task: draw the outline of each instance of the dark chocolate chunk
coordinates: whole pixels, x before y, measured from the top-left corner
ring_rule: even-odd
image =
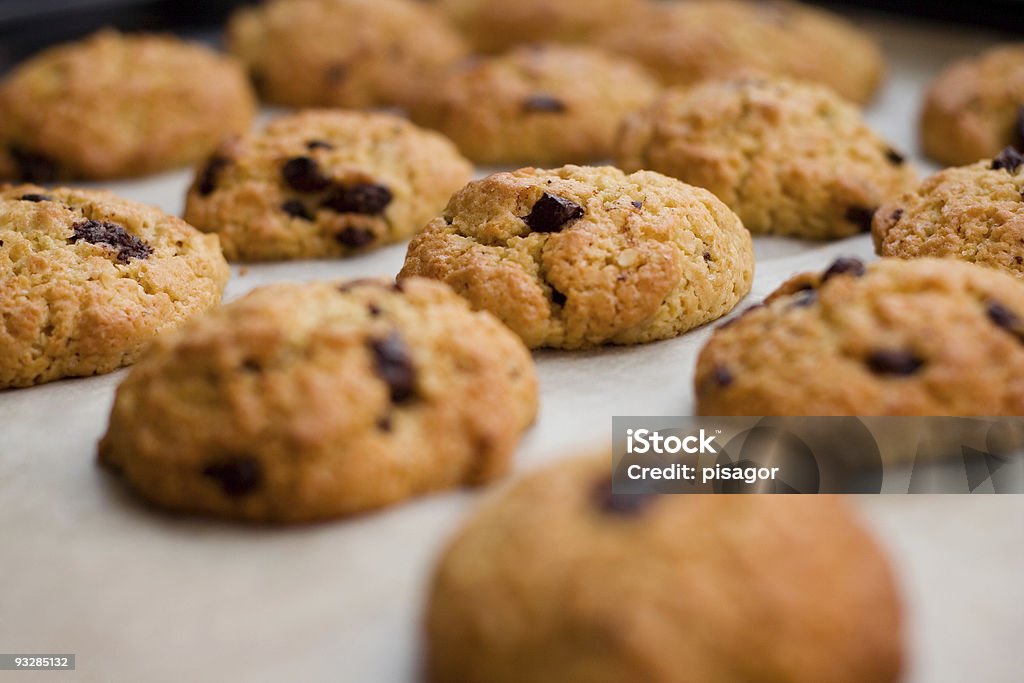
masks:
[[[344,246],[356,249],[366,247],[375,241],[375,234],[370,230],[351,226],[344,229],[335,235],[335,239]]]
[[[317,149],[333,150],[334,146],[329,142],[322,140],[317,139],[313,140],[307,141],[306,146],[308,150],[313,151]]]
[[[369,303],[367,307],[368,312],[371,317],[378,317],[383,313],[382,309],[378,305],[373,303]]]
[[[894,165],[900,165],[904,164],[906,160],[904,155],[892,148],[888,147],[885,153],[887,160]]]
[[[714,369],[712,375],[715,382],[720,386],[724,388],[730,386],[734,381],[734,377],[731,371],[726,367],[718,364]]]
[[[9,152],[18,169],[18,176],[22,181],[37,183],[48,183],[56,181],[59,175],[57,163],[47,156],[17,147],[10,147]]]
[[[862,232],[870,232],[873,218],[877,208],[860,207],[855,206],[847,209],[845,216],[846,220],[858,226]]]
[[[559,306],[564,306],[567,301],[567,296],[556,288],[556,287],[549,282],[549,285],[551,289],[550,297],[553,303]]]
[[[378,430],[384,432],[391,432],[393,428],[392,420],[390,414],[382,417],[377,420],[376,425]]]
[[[904,214],[904,209],[900,208],[896,208],[890,216],[890,221],[894,224],[900,220]]]
[[[810,288],[805,290],[801,290],[793,301],[792,306],[795,307],[807,307],[813,304],[817,301],[818,295],[817,290]]]
[[[866,271],[864,263],[860,259],[851,257],[840,257],[833,262],[823,273],[821,281],[823,283],[834,277],[841,275],[850,275],[856,277],[860,277],[864,275]]]
[[[297,191],[307,193],[317,192],[326,189],[330,183],[329,178],[325,177],[321,171],[319,164],[312,158],[305,156],[298,156],[287,160],[282,167],[282,176],[289,187]]]
[[[566,104],[562,101],[549,95],[541,94],[536,94],[524,100],[522,104],[522,110],[526,113],[564,113],[567,109]]]
[[[196,186],[201,196],[207,196],[215,191],[220,172],[230,164],[230,160],[225,157],[218,155],[213,155],[207,162],[205,166],[199,175]]]
[[[260,461],[255,458],[247,456],[234,456],[208,464],[202,471],[203,476],[213,480],[218,484],[225,495],[232,497],[240,497],[252,493],[261,486],[263,479],[263,473]]]
[[[534,204],[530,214],[522,219],[532,231],[537,232],[548,233],[560,231],[569,223],[584,216],[584,208],[569,200],[545,192],[543,196]]]
[[[91,244],[102,244],[112,247],[117,250],[117,260],[122,263],[127,263],[132,259],[146,259],[153,251],[152,247],[139,238],[127,232],[122,226],[110,222],[87,219],[76,223],[72,226],[73,234],[69,239],[69,243],[76,243],[80,241],[85,241]]]
[[[634,200],[631,203],[634,207],[638,209],[642,209],[643,207],[643,202]]]
[[[369,347],[374,356],[375,370],[380,377],[388,386],[392,402],[397,403],[407,402],[415,396],[416,375],[410,355],[404,342],[397,332],[392,332],[386,338],[370,340]]]
[[[1014,147],[1007,145],[993,160],[990,167],[993,170],[1004,169],[1011,173],[1015,173],[1019,166],[1024,163],[1024,155]]]
[[[23,195],[18,199],[25,201],[37,203],[41,202],[52,201],[52,197],[48,195],[32,193],[27,194]]]
[[[713,260],[711,253],[705,251],[702,256],[704,261],[708,263],[712,262]]]
[[[263,368],[261,364],[257,359],[247,358],[242,362],[241,369],[245,372],[253,374],[257,374],[262,372]]]
[[[307,221],[312,221],[314,217],[303,203],[300,200],[292,199],[284,202],[281,206],[282,211],[290,216],[303,219]]]
[[[1014,335],[1024,343],[1024,320],[1014,312],[1009,309],[999,302],[994,300],[989,300],[986,305],[986,311],[989,318],[994,324]]]
[[[323,206],[339,213],[352,213],[366,215],[377,215],[383,212],[393,199],[393,195],[388,187],[376,184],[365,183],[355,185],[335,187],[323,202]]]
[[[867,360],[868,365],[872,372],[877,374],[906,376],[915,374],[924,364],[923,360],[912,351],[893,349],[886,349],[876,351],[870,354]]]
[[[609,475],[601,479],[596,483],[593,489],[593,499],[601,511],[624,516],[632,516],[638,514],[655,501],[657,494],[653,493],[614,494],[612,488],[613,484],[612,479]]]
[[[1019,256],[1019,255],[1014,257],[1014,262],[1019,265],[1024,263],[1024,256]]]

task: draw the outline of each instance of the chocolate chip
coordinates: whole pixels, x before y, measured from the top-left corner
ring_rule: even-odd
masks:
[[[375,241],[375,235],[371,230],[360,228],[350,226],[337,233],[334,238],[344,246],[356,249],[366,247]]]
[[[906,159],[904,155],[892,148],[888,147],[885,153],[887,160],[894,165],[901,165],[905,163]]]
[[[261,364],[257,359],[247,358],[241,363],[241,369],[245,372],[253,374],[257,374],[262,372],[263,368]]]
[[[559,306],[564,306],[567,301],[567,296],[555,287],[549,282],[549,285],[551,289],[550,297],[552,302]]]
[[[317,149],[332,150],[334,149],[334,146],[329,142],[322,140],[316,139],[318,140],[311,140],[306,143],[307,150],[313,151]]]
[[[376,426],[379,431],[386,432],[390,433],[393,428],[392,420],[389,414],[380,418],[376,421]]]
[[[598,480],[593,489],[593,499],[601,511],[624,516],[632,516],[638,514],[655,501],[657,494],[649,493],[615,494],[612,489],[612,478],[608,476]]]
[[[1024,320],[1014,312],[1009,309],[999,302],[994,300],[989,300],[986,305],[986,311],[989,318],[994,324],[1016,336],[1020,340],[1024,343]]]
[[[534,204],[530,214],[523,219],[531,231],[546,233],[557,232],[564,228],[568,223],[584,216],[584,209],[579,205],[569,200],[545,192],[541,198]]]
[[[55,161],[44,155],[17,147],[10,147],[9,152],[18,169],[18,175],[21,180],[34,183],[47,183],[54,182],[58,177],[58,167]]]
[[[263,478],[261,462],[255,458],[247,456],[237,456],[224,459],[208,464],[202,471],[203,476],[212,479],[218,484],[225,495],[232,497],[240,497],[252,493],[262,484]]]
[[[642,209],[643,207],[643,202],[634,200],[631,203],[634,207],[638,209]]]
[[[536,94],[524,100],[522,104],[522,110],[526,113],[563,113],[568,109],[564,102],[552,96],[541,94]]]
[[[816,289],[812,288],[800,291],[792,303],[792,306],[800,308],[810,306],[816,302],[818,297],[818,293]]]
[[[215,191],[220,172],[230,164],[230,160],[225,157],[218,155],[213,155],[207,162],[205,166],[198,176],[196,187],[201,196],[208,196]]]
[[[1014,259],[1015,263],[1019,265],[1024,264],[1024,256],[1015,256]]]
[[[900,220],[904,214],[904,209],[900,208],[896,208],[890,216],[890,221],[894,224]]]
[[[833,262],[822,274],[821,282],[823,283],[834,277],[841,275],[851,275],[855,277],[860,277],[864,275],[866,271],[864,263],[860,259],[851,257],[840,257]]]
[[[734,377],[731,371],[726,367],[722,365],[716,365],[712,373],[712,376],[715,382],[721,387],[729,387],[734,381]]]
[[[93,244],[102,244],[115,248],[117,252],[117,260],[122,263],[128,263],[130,259],[146,259],[153,251],[152,247],[139,238],[127,232],[122,226],[110,222],[88,219],[76,223],[72,226],[73,234],[69,239],[69,243],[75,243],[83,241]]]
[[[873,218],[876,208],[859,207],[855,206],[847,209],[845,216],[846,220],[858,226],[862,232],[870,232]]]
[[[367,307],[368,312],[371,317],[379,317],[382,313],[382,309],[377,305],[373,303],[369,303]]]
[[[703,259],[706,263],[710,263],[713,259],[711,253],[709,252],[704,252],[703,255]]]
[[[352,213],[366,215],[380,215],[393,200],[393,195],[389,188],[382,185],[365,183],[342,187],[335,187],[323,202],[323,206],[339,213]]]
[[[1019,166],[1024,163],[1024,155],[1012,146],[1008,146],[1001,151],[993,160],[990,167],[993,170],[997,170],[1004,169],[1011,173],[1015,173]]]
[[[303,203],[300,200],[292,199],[282,203],[281,210],[290,216],[303,219],[307,221],[313,221],[313,216]]]
[[[287,184],[293,189],[300,192],[309,193],[321,191],[328,187],[330,180],[322,174],[319,164],[312,158],[305,156],[297,156],[287,160],[282,167],[282,176]]]
[[[415,370],[405,344],[401,337],[397,333],[393,332],[383,339],[374,339],[369,342],[369,347],[374,356],[376,372],[388,386],[392,402],[401,403],[409,401],[415,394]]]
[[[19,197],[20,200],[25,201],[37,203],[40,202],[52,201],[52,197],[48,195],[31,193],[30,194],[26,194]]]
[[[924,361],[911,351],[888,349],[875,351],[870,354],[867,360],[868,365],[872,372],[879,374],[904,376],[913,375],[924,365]]]

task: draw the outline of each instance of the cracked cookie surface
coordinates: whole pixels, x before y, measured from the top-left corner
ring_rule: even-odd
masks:
[[[698,357],[695,383],[698,415],[1017,415],[1024,411],[1024,283],[1007,274],[964,262],[928,258],[908,261],[887,258],[866,266],[855,259],[841,259],[823,273],[808,273],[792,278],[766,300],[765,305],[755,307],[718,328]]]
[[[106,373],[132,362],[151,338],[177,327],[193,315],[217,305],[230,273],[214,236],[203,235],[182,220],[103,191],[0,185],[0,388],[31,386],[61,378]]]
[[[330,111],[308,111],[275,119],[263,131],[225,142],[197,173],[188,195],[184,218],[201,230],[218,233],[228,260],[257,261],[344,256],[404,239],[423,227],[472,176],[472,167],[448,140],[435,132],[423,130],[400,118],[388,114]]]
[[[301,522],[353,515],[435,490],[484,484],[504,474],[523,430],[534,420],[537,408],[537,385],[531,357],[519,339],[488,314],[471,312],[465,302],[440,283],[415,278],[399,285],[383,280],[273,284],[261,288],[192,322],[176,333],[160,337],[119,387],[107,432],[100,445],[100,460],[147,500],[173,510],[264,522]]]
[[[228,50],[247,64],[262,98],[271,103],[296,107],[328,107],[365,108],[400,104],[408,91],[431,73],[442,69],[466,54],[467,49],[460,36],[434,9],[410,0],[272,0],[262,5],[240,9],[231,17],[227,30]]]
[[[749,291],[753,273],[752,239],[735,214],[709,192],[650,171],[627,175],[615,168],[567,166],[556,170],[526,169],[493,175],[473,182],[454,195],[444,213],[411,241],[400,277],[419,275],[445,281],[476,308],[491,311],[522,337],[529,347],[582,348],[605,344],[634,344],[672,337],[726,314]]]
[[[194,163],[204,156],[226,136],[247,130],[255,114],[255,98],[240,64],[201,45],[162,35],[124,35],[107,29],[82,41],[50,48],[15,68],[0,86],[0,178],[46,183],[69,179],[93,179],[135,176]]]
[[[664,173],[712,191],[738,214],[750,231],[819,239],[839,238],[870,231],[872,215],[880,204],[913,186],[917,174],[903,156],[866,126],[859,111],[824,87],[787,80],[755,77],[705,83],[690,89],[672,89],[664,92],[650,107],[627,118],[617,144],[618,165],[628,171],[644,168]]]
[[[927,154],[938,162],[953,166],[966,165],[994,156],[1008,144],[1024,149],[1024,44],[1011,44],[993,48],[975,57],[957,62],[941,73],[929,87],[926,93],[920,121],[921,144]]]
[[[410,104],[410,112],[415,122],[441,131],[453,139],[465,154],[480,164],[509,165],[522,163],[552,165],[609,159],[618,128],[626,115],[650,103],[659,89],[657,82],[643,69],[625,58],[590,48],[549,45],[525,46],[496,57],[472,58],[454,68],[420,91]]]
[[[897,683],[903,661],[902,606],[893,573],[882,550],[839,496],[612,495],[609,454],[600,457],[571,459],[523,478],[500,496],[485,503],[450,544],[440,560],[430,588],[425,624],[428,680],[440,683],[546,683],[553,681],[676,683],[749,683],[753,681],[786,681],[790,683]]]
[[[954,258],[1000,269],[1024,279],[1024,156],[1010,146],[994,159],[963,167],[947,168],[924,180],[920,186],[878,209],[873,222],[873,238],[877,253],[882,256],[905,258],[933,257]]]
[[[802,4],[782,1],[744,2],[733,0],[703,0],[699,2],[661,2],[652,4],[652,9],[635,20],[609,31],[601,43],[618,52],[632,57],[658,74],[666,84],[687,86],[706,79],[728,78],[751,71],[790,77],[827,85],[845,98],[862,104],[870,101],[881,83],[885,68],[881,50],[871,38],[837,15]]]

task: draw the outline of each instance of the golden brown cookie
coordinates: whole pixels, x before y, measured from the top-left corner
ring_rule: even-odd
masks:
[[[602,42],[610,48],[632,57],[652,69],[667,85],[689,85],[705,79],[729,77],[752,71],[781,75],[826,84],[846,98],[862,104],[870,101],[881,83],[885,70],[883,56],[877,44],[853,25],[836,15],[803,4],[783,1],[703,0],[699,2],[658,2],[634,21],[610,30]]]
[[[626,171],[649,168],[712,191],[741,217],[745,226],[754,233],[769,233],[817,239],[841,238],[870,230],[872,216],[879,205],[913,186],[917,173],[904,157],[865,124],[859,110],[824,87],[785,79],[761,77],[707,82],[692,88],[667,89],[650,107],[628,118],[617,143],[617,164]]]
[[[698,357],[695,381],[698,415],[1024,415],[1024,283],[1006,273],[947,259],[883,260],[866,266],[856,259],[843,258],[819,275],[810,273],[794,277],[760,305],[718,328]]]
[[[597,35],[620,26],[631,19],[635,14],[646,10],[646,0],[517,0],[513,3],[506,0],[436,0],[436,4],[447,14],[477,50],[486,53],[496,53],[523,43],[551,42],[572,43],[588,42]]]
[[[434,9],[410,0],[271,0],[260,6],[240,9],[232,16],[227,31],[228,49],[247,64],[261,96],[271,103],[299,107],[319,106],[357,108],[393,105],[404,101],[406,94],[425,78],[466,55],[466,48],[460,36]]]
[[[1009,146],[994,159],[964,167],[948,168],[928,178],[918,187],[879,209],[873,220],[873,237],[877,254],[902,258],[934,257],[959,259],[1004,270],[1024,280],[1024,155]]]
[[[528,168],[476,180],[454,195],[445,211],[412,240],[399,278],[417,275],[442,280],[468,299],[475,309],[489,310],[519,334],[529,346],[575,349],[604,344],[634,344],[668,338],[727,314],[750,289],[754,268],[751,238],[735,215],[709,192],[650,171],[627,175],[615,168],[568,166],[552,170]]]
[[[768,681],[795,683],[896,683],[902,669],[902,611],[892,572],[882,551],[837,496],[611,495],[609,456],[569,460],[527,477],[479,511],[444,553],[431,587],[425,623],[428,680],[439,683],[680,683],[746,683]]]
[[[554,165],[604,160],[611,156],[614,139],[624,116],[649,104],[658,91],[658,83],[643,69],[627,59],[589,48],[534,44],[491,58],[472,58],[454,68],[420,91],[409,106],[414,121],[441,131],[454,140],[466,155],[480,164],[501,165],[533,164]]]
[[[471,312],[465,303],[442,284],[414,278],[399,285],[384,280],[274,284],[261,288],[193,322],[179,332],[159,338],[119,387],[107,433],[100,445],[100,462],[122,475],[134,490],[156,505],[175,510],[264,522],[300,522],[352,515],[439,489],[484,484],[504,474],[523,430],[533,421],[537,408],[537,384],[530,355],[520,341],[489,314]]]
[[[198,171],[188,194],[185,218],[201,230],[218,233],[228,260],[256,261],[345,256],[410,237],[442,209],[452,194],[472,177],[472,165],[460,155],[452,143],[437,133],[420,129],[401,118],[387,114],[322,110],[303,112],[277,118],[261,132],[226,141]]]
[[[148,206],[124,200],[106,192],[60,188],[46,189],[31,185],[0,185],[0,388],[31,386],[61,378],[106,373],[132,362],[152,339],[179,326],[187,319],[218,304],[230,273],[214,236],[203,235],[183,221]]]
[[[966,165],[994,156],[1007,145],[1016,145],[1024,150],[1024,44],[1008,44],[991,49],[973,58],[962,60],[950,66],[935,79],[926,92],[920,123],[921,143],[926,153],[938,162],[953,166]]]
[[[241,65],[203,46],[162,35],[123,35],[107,29],[82,41],[50,48],[16,68],[0,85],[0,179],[20,179],[32,182],[50,182],[60,179],[92,179],[135,176],[194,163],[212,150],[225,136],[246,131],[255,113],[255,99]]]

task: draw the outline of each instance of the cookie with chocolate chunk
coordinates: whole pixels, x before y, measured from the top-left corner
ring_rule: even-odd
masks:
[[[698,415],[1020,415],[1024,409],[1024,282],[1003,272],[953,260],[926,258],[912,260],[886,259],[866,265],[855,259],[843,258],[821,273],[807,273],[792,278],[760,305],[718,328],[698,357],[695,381]]]
[[[495,53],[523,44],[544,42],[575,43],[588,43],[602,33],[619,27],[628,22],[638,13],[646,10],[646,0],[518,0],[512,3],[507,0],[435,0],[437,4],[463,33],[477,51],[488,53]]]
[[[974,57],[958,61],[943,71],[929,87],[926,93],[920,120],[921,144],[927,154],[937,161],[950,166],[966,165],[997,155],[1005,146],[1013,145],[1024,151],[1024,43],[1001,45]]]
[[[703,0],[699,2],[656,2],[634,20],[610,30],[601,41],[605,46],[633,58],[652,69],[668,85],[689,86],[701,81],[731,77],[751,71],[825,84],[845,98],[863,104],[870,101],[883,80],[885,66],[882,52],[875,40],[838,15],[804,4],[782,0]]]
[[[295,107],[321,107],[366,108],[400,104],[408,91],[432,74],[464,56],[468,51],[458,32],[431,7],[408,0],[271,0],[260,5],[238,9],[230,20],[226,33],[229,50],[247,64],[262,98],[271,103]]]
[[[516,332],[531,346],[576,349],[605,344],[635,344],[672,337],[724,315],[749,291],[753,273],[752,239],[736,215],[709,192],[653,172],[626,174],[616,168],[568,166],[554,170],[526,169],[496,174],[473,182],[454,195],[444,212],[411,241],[400,277],[421,276],[442,280],[468,299],[475,308],[491,311]]]
[[[883,206],[874,216],[873,237],[877,253],[883,256],[906,258],[932,257],[953,258],[1001,269],[1024,280],[1024,154],[1008,146],[995,158],[964,167],[947,168],[926,179],[920,186]]]
[[[651,106],[627,119],[617,143],[617,164],[625,170],[650,169],[711,190],[741,217],[746,227],[755,233],[769,233],[816,239],[835,239],[869,231],[874,210],[881,204],[913,186],[917,173],[901,154],[866,125],[859,110],[824,87],[780,78],[759,77],[708,82],[688,89],[668,89]]]
[[[590,48],[550,45],[531,45],[494,57],[472,58],[450,70],[411,99],[410,112],[415,122],[441,131],[454,140],[466,155],[480,164],[501,165],[530,164],[555,165],[609,159],[618,128],[626,115],[649,104],[659,89],[657,82],[643,69],[627,59]]]
[[[446,138],[434,132],[422,130],[403,119],[388,114],[311,110],[275,119],[264,131],[226,141],[198,171],[187,197],[185,219],[203,231],[218,233],[228,260],[259,261],[344,256],[408,238],[441,210],[453,192],[472,177],[472,166]]]
[[[161,35],[123,35],[108,29],[81,41],[50,48],[15,68],[0,85],[0,178],[44,183],[67,179],[92,179],[135,176],[194,163],[210,152],[225,136],[246,131],[255,114],[255,98],[241,64],[204,46]]]
[[[825,496],[614,495],[611,491],[610,455],[568,460],[528,476],[480,510],[447,548],[432,579],[425,617],[427,680],[438,683],[621,683],[625,682],[666,683],[743,683],[777,681],[792,683],[897,683],[904,663],[903,609],[892,569],[882,549],[863,527],[842,498]]]
[[[66,377],[107,373],[132,362],[152,339],[179,326],[187,319],[218,304],[230,272],[215,237],[201,234],[183,221],[148,206],[124,200],[106,192],[61,188],[47,189],[32,185],[0,185],[0,389],[34,385]]]
[[[384,280],[273,284],[259,289],[196,320],[178,332],[159,338],[118,389],[107,432],[100,445],[100,462],[121,475],[130,487],[154,504],[174,510],[254,521],[285,523],[318,520],[356,514],[436,490],[487,483],[505,473],[519,439],[537,412],[537,384],[530,355],[519,339],[488,314],[471,312],[465,302],[440,283],[416,279],[399,284]]]

